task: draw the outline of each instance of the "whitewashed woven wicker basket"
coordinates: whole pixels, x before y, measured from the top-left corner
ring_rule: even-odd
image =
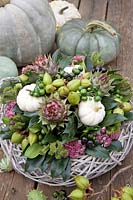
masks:
[[[22,154],[21,147],[18,145],[13,144],[8,140],[2,140],[0,141],[2,150],[3,150],[6,155],[8,156],[12,163],[14,169],[19,173],[35,181],[49,185],[54,186],[70,186],[74,185],[74,176],[77,175],[82,175],[88,177],[89,180],[104,174],[109,171],[117,165],[121,165],[121,161],[124,159],[131,149],[133,142],[133,122],[129,122],[124,124],[119,140],[121,141],[123,148],[124,149],[120,152],[111,152],[110,154],[110,158],[106,159],[96,158],[86,155],[80,157],[72,160],[71,176],[65,183],[61,177],[57,178],[51,178],[49,171],[46,171],[48,172],[42,174],[39,170],[36,170],[31,173],[25,172],[24,167],[26,160],[26,159]],[[3,126],[2,118],[4,114],[4,105],[0,105],[0,126]]]

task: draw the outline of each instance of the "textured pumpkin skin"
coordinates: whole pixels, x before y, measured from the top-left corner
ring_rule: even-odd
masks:
[[[4,56],[0,56],[0,79],[3,78],[9,77],[13,77],[18,76],[18,72],[16,64],[9,58]]]
[[[86,22],[80,19],[73,19],[65,24],[65,25],[61,27],[57,35],[57,45],[64,54],[73,56],[76,55],[86,55],[91,54],[96,51],[101,53],[101,56],[105,64],[116,58],[117,54],[118,55],[120,43],[120,37],[118,33],[115,34],[117,35],[112,35],[108,32],[105,30],[101,28],[97,28],[95,29],[91,32],[89,32],[85,30],[87,26],[88,22]],[[113,28],[111,29],[115,31]]]
[[[27,85],[22,88],[19,92],[17,96],[17,103],[19,107],[22,111],[33,112],[38,110],[43,100],[43,97],[34,97],[30,95],[30,91],[33,91],[35,87],[35,84],[29,84],[31,85]]]
[[[21,66],[33,62],[37,55],[44,54],[50,51],[52,47],[55,37],[56,24],[54,15],[49,4],[47,0],[11,0],[9,4],[5,5],[4,7],[0,7],[0,55],[9,57],[15,61],[16,64]]]
[[[89,126],[93,126],[97,125],[101,122],[102,122],[104,118],[106,113],[105,112],[105,108],[103,104],[99,101],[100,102],[95,102],[94,99],[90,99],[89,101],[89,99],[86,101],[81,101],[79,105],[78,114],[79,117],[81,122],[85,125]]]

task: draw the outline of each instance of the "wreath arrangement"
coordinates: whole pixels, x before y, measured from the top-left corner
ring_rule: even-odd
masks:
[[[90,179],[100,175],[108,171],[121,162],[128,153],[132,145],[133,135],[133,125],[131,121],[133,119],[132,106],[130,102],[132,94],[132,89],[127,78],[124,78],[117,69],[105,66],[97,52],[93,53],[88,63],[84,56],[63,56],[60,51],[56,51],[51,58],[50,56],[38,56],[33,64],[22,68],[22,74],[17,78],[10,78],[2,79],[0,85],[1,103],[2,101],[1,112],[1,129],[0,133],[1,139],[1,145],[4,151],[11,160],[14,167],[17,171],[30,178],[39,182],[51,185],[73,185],[73,178],[76,174],[85,175]]]

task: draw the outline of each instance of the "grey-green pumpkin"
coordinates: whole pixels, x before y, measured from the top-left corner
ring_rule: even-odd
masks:
[[[100,52],[104,63],[107,63],[115,59],[119,52],[120,42],[120,34],[116,32],[116,30],[105,22],[94,20],[88,23],[87,22],[82,20],[83,19],[74,19],[70,21],[69,21],[63,26],[60,29],[57,34],[57,44],[58,48],[60,48],[61,52],[67,55],[72,55],[70,56],[79,55],[90,55],[94,52]]]
[[[16,64],[9,58],[4,56],[0,56],[0,79],[8,77],[14,77],[18,76],[18,70]]]
[[[0,55],[9,57],[14,60],[17,65],[22,66],[26,64],[32,63],[37,55],[48,53],[51,49],[55,39],[56,25],[55,17],[51,8],[47,0],[0,0]]]

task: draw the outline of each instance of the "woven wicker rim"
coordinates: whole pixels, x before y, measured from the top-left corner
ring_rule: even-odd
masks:
[[[72,159],[71,177],[66,181],[64,182],[62,178],[61,177],[57,178],[51,178],[49,171],[43,173],[43,174],[38,170],[37,169],[30,173],[26,172],[25,173],[24,167],[26,160],[26,158],[22,155],[22,151],[20,145],[18,145],[12,144],[10,140],[2,140],[0,141],[1,145],[1,147],[4,152],[9,158],[10,159],[14,169],[19,173],[32,180],[45,184],[52,186],[71,186],[75,184],[74,181],[74,176],[77,175],[81,175],[85,176],[90,180],[103,174],[104,174],[109,171],[117,165],[122,165],[121,161],[124,160],[124,159],[131,149],[133,142],[133,122],[129,122],[124,124],[122,129],[121,134],[119,139],[122,144],[123,148],[124,149],[120,152],[111,152],[110,154],[110,158],[106,159],[96,158],[86,155],[80,157],[76,159]],[[5,106],[1,104],[0,107],[0,128],[4,125],[2,121],[2,118],[4,114],[4,110]]]

